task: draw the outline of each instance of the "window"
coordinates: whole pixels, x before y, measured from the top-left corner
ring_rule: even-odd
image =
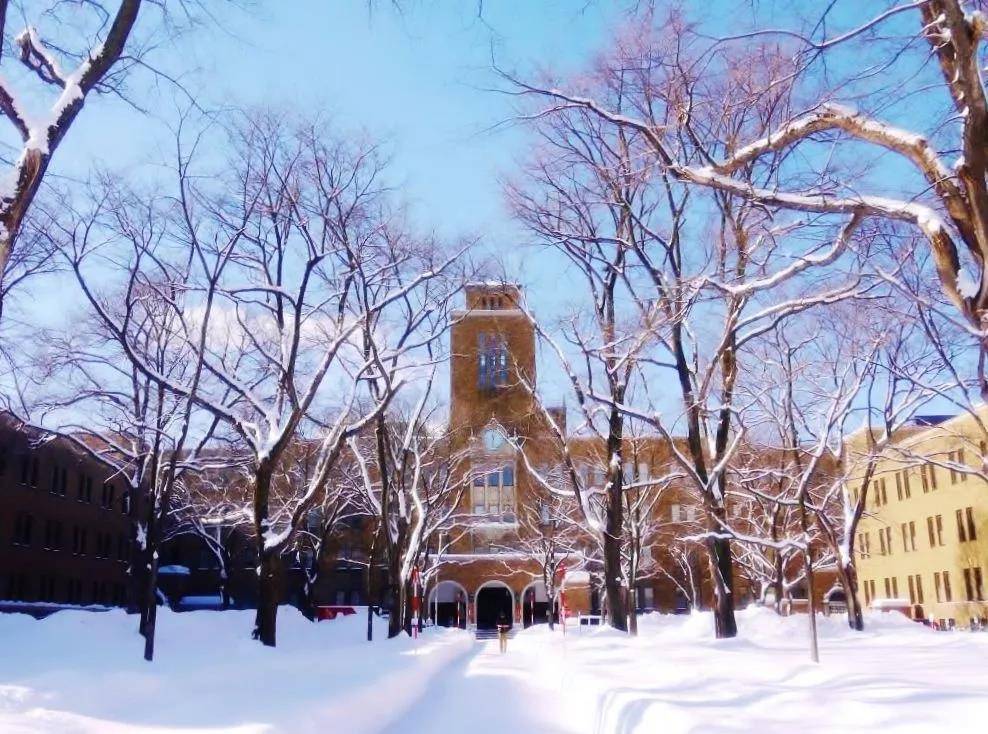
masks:
[[[924,596],[922,582],[922,578],[921,574],[916,574],[915,577],[916,599],[917,599],[916,603],[920,604],[924,604]]]
[[[938,571],[933,574],[933,585],[936,589],[938,602],[943,601],[943,586],[942,582],[940,578],[940,572]]]
[[[865,598],[865,603],[866,605],[870,604],[871,599],[871,595],[868,581],[864,581],[863,585]]]
[[[973,541],[977,540],[977,534],[975,521],[972,507],[967,507],[965,510],[966,529],[967,529],[966,535],[968,541]]]
[[[884,579],[885,597],[888,598],[892,598],[891,584],[891,580],[888,576]]]
[[[482,473],[478,473],[473,479],[473,502],[474,514],[499,517],[508,522],[513,522],[515,509],[514,494],[514,467],[509,465]]]
[[[908,470],[902,470],[903,486],[905,500],[911,498],[911,491],[909,474]]]
[[[915,581],[913,576],[907,576],[908,584],[909,596],[910,604],[916,604],[916,598]]]
[[[81,502],[92,503],[92,480],[91,476],[80,473],[79,478],[77,499]]]
[[[965,464],[964,455],[964,450],[961,448],[948,453],[948,459],[952,465],[962,466]],[[961,469],[951,466],[950,471],[950,475],[951,483],[954,484],[967,481],[967,473]]]
[[[935,516],[927,518],[928,534],[931,548],[944,545],[943,536],[943,532],[942,515]]]
[[[27,600],[30,593],[29,580],[26,574],[20,573],[9,575],[8,581],[6,597],[11,600]]]
[[[886,536],[884,529],[880,529],[878,534],[879,538],[880,552],[881,555],[887,555]]]
[[[968,601],[975,601],[972,573],[971,574],[972,568],[964,568],[963,571],[966,599]]]
[[[55,584],[55,577],[51,575],[47,574],[41,577],[40,584],[40,590],[39,594],[42,601],[52,602],[56,601]]]
[[[73,555],[85,555],[85,546],[86,530],[78,525],[73,527],[72,551]]]
[[[63,546],[62,535],[62,522],[49,519],[45,524],[44,548],[47,550],[62,550]]]
[[[101,506],[104,509],[112,509],[114,503],[115,493],[115,487],[109,482],[104,482],[102,487]]]
[[[925,464],[920,467],[921,480],[924,493],[937,490],[936,466],[932,464]]]
[[[942,516],[938,514],[935,518],[937,545],[944,546],[943,533],[943,529]]]
[[[984,601],[985,597],[985,593],[981,573],[981,568],[978,566],[964,569],[964,591],[966,592],[968,601]]]
[[[121,512],[125,515],[131,515],[131,493],[126,490],[122,493],[121,500]]]
[[[672,522],[680,522],[681,518],[681,506],[678,504],[672,504],[670,508],[670,518]]]
[[[910,547],[909,524],[907,523],[901,523],[900,530],[901,534],[902,544],[904,552],[908,552],[916,549]]]
[[[38,484],[39,462],[37,457],[32,453],[24,453],[21,457],[21,465],[20,484],[37,488]]]
[[[874,505],[876,508],[881,506],[887,504],[887,491],[885,478],[882,478],[874,482]],[[898,474],[896,476],[898,480]]]
[[[487,390],[506,385],[508,381],[508,352],[506,343],[503,336],[481,332],[478,336],[478,389]]]
[[[51,471],[51,477],[49,490],[50,494],[61,496],[65,497],[67,488],[67,472],[64,468],[57,465],[53,465]]]
[[[892,530],[890,525],[879,532],[884,534],[884,538],[885,552],[889,555],[893,555],[892,534]]]
[[[82,602],[82,582],[78,579],[69,579],[67,582],[67,600],[69,603],[78,604]]]
[[[898,598],[898,590],[897,577],[892,577],[891,581],[892,585],[892,598]]]
[[[944,601],[948,602],[952,601],[952,595],[949,576],[949,571],[943,571],[942,576],[944,591]]]
[[[123,534],[118,536],[117,543],[117,561],[126,562],[129,556],[129,543],[127,535]]]
[[[13,540],[14,545],[30,546],[32,539],[33,516],[24,512],[20,512],[15,521],[15,526]]]

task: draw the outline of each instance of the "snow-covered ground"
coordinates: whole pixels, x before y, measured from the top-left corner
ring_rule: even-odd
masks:
[[[983,732],[988,713],[988,633],[935,633],[893,614],[872,616],[866,633],[849,633],[841,619],[820,619],[821,665],[808,662],[805,616],[780,619],[765,609],[740,612],[741,637],[724,642],[712,639],[710,615],[644,617],[640,637],[634,640],[607,630],[562,635],[542,627],[520,632],[501,656],[495,642],[477,643],[461,631],[430,632],[421,639],[364,643],[363,616],[312,625],[287,608],[281,615],[279,648],[267,651],[245,637],[251,620],[249,612],[162,613],[158,660],[151,666],[142,662],[132,619],[120,613],[62,612],[40,622],[17,615],[0,615],[0,728],[1,732],[334,731],[342,734],[468,731],[472,734],[631,734],[691,732]]]

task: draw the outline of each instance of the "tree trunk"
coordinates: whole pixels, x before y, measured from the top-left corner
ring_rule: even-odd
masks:
[[[628,587],[628,617],[629,621],[628,628],[629,633],[633,636],[638,636],[637,611],[637,589],[634,585]]]
[[[609,510],[608,515],[607,533],[604,538],[603,548],[604,562],[604,582],[609,621],[612,627],[621,631],[627,631],[627,620],[626,607],[624,603],[624,585],[622,581],[620,529],[613,530],[611,519],[614,515]]]
[[[731,560],[731,554],[730,541],[725,538],[713,538],[708,541],[708,547],[710,558],[712,579],[715,593],[714,604],[715,634],[718,639],[731,638],[737,636],[737,628],[734,611],[733,586],[733,570]]]
[[[142,627],[142,632],[145,641],[144,652],[144,659],[149,662],[153,660],[156,628],[157,597],[156,592],[158,561],[155,553],[151,550],[148,554],[149,559],[143,592]]]
[[[392,592],[392,607],[389,619],[389,629],[388,634],[389,638],[394,638],[401,634],[404,628],[405,604],[405,592],[404,585],[398,581],[392,581],[389,585]]]
[[[863,612],[858,592],[856,568],[853,562],[848,564],[838,563],[838,572],[845,595],[847,607],[847,618],[850,629],[857,631],[863,631],[864,627],[863,620]]]
[[[258,640],[264,645],[272,647],[276,646],[276,632],[277,612],[280,599],[280,581],[281,561],[280,554],[274,550],[262,550],[258,583],[258,600],[253,637]]]
[[[819,655],[815,599],[812,545],[808,545],[807,549],[804,554],[805,572],[807,583],[808,614],[810,625],[811,659],[816,663],[819,663]]]
[[[772,586],[774,593],[774,608],[777,614],[781,614],[781,604],[784,592],[784,576],[783,563],[781,554],[777,549],[774,553],[774,565],[775,575]]]

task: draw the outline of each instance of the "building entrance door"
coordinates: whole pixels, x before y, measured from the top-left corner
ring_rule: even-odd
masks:
[[[510,627],[513,622],[512,596],[510,590],[504,585],[492,585],[479,589],[476,599],[477,630],[495,629],[498,623],[498,619],[502,614]]]

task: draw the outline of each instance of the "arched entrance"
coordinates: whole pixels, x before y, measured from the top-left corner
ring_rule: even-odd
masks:
[[[457,582],[448,580],[439,582],[430,593],[428,613],[436,625],[446,627],[457,627],[465,629],[467,624],[467,593],[464,587]]]
[[[535,624],[542,624],[549,622],[549,615],[552,611],[545,586],[542,581],[536,581],[529,584],[522,592],[522,621],[525,628]]]
[[[514,595],[507,585],[499,581],[487,581],[477,589],[475,606],[476,610],[476,626],[478,630],[495,629],[502,614],[510,627],[513,623]]]

